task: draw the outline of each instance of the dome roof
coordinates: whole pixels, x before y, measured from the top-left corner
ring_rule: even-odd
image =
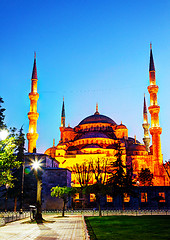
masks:
[[[108,138],[106,135],[100,132],[88,132],[84,134],[78,139],[94,138]]]
[[[82,120],[79,124],[80,125],[94,123],[109,123],[115,125],[117,124],[110,118],[106,116],[99,114],[95,114],[90,116],[89,116]]]
[[[137,144],[133,144],[128,147],[128,151],[146,151],[146,147],[143,145]]]
[[[127,129],[127,127],[123,124],[121,123],[119,126],[118,124],[116,128],[119,129]]]

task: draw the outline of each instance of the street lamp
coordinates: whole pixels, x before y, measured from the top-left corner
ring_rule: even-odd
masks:
[[[25,166],[25,155],[24,157],[22,167],[22,171],[21,186],[21,195],[20,210],[20,214],[24,213],[23,212],[23,208],[22,210],[23,206],[23,196],[24,184],[24,180]]]
[[[140,183],[137,179],[136,184],[136,185],[138,189],[138,210],[140,210],[140,193],[139,189]]]
[[[8,130],[4,129],[0,131],[0,140],[5,140],[9,134]]]
[[[35,216],[35,220],[41,222],[42,222],[43,218],[42,217],[41,200],[41,193],[42,187],[42,183],[41,174],[42,176],[41,170],[42,172],[41,165],[41,161],[36,158],[33,162],[32,165],[33,170],[34,168],[34,172],[37,182],[37,201],[36,199],[37,203],[37,211]]]

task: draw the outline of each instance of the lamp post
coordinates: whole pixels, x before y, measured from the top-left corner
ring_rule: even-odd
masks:
[[[22,172],[21,187],[21,195],[20,210],[20,214],[24,213],[23,212],[23,208],[22,210],[23,206],[23,197],[24,183],[24,178],[25,164],[25,156],[23,161],[22,168]]]
[[[138,210],[140,210],[140,191],[139,190],[140,182],[137,180],[136,184],[138,189]]]
[[[35,220],[41,222],[43,220],[42,216],[41,201],[41,195],[42,185],[42,181],[41,177],[42,173],[41,174],[40,160],[39,162],[36,158],[35,161],[34,161],[32,166],[34,170],[34,172],[37,182],[37,201],[36,199],[37,207],[37,211],[35,216]]]

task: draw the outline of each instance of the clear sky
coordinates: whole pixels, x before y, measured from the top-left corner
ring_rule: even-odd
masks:
[[[28,95],[30,91],[32,69],[35,50],[37,54],[38,88],[39,97],[38,104],[39,117],[38,122],[39,138],[37,142],[38,152],[43,152],[52,145],[54,137],[58,143],[60,135],[59,129],[63,95],[65,99],[66,123],[74,127],[84,118],[94,113],[97,101],[99,105],[99,112],[111,118],[119,125],[121,121],[128,127],[130,137],[136,135],[138,140],[142,143],[143,133],[142,122],[143,96],[146,92],[147,105],[149,106],[149,96],[147,89],[149,82],[149,76],[148,72],[149,62],[150,40],[153,45],[153,54],[155,62],[157,81],[159,87],[158,102],[161,108],[160,113],[160,125],[163,130],[161,137],[164,161],[170,159],[170,146],[169,142],[170,130],[170,24],[170,0],[148,0],[118,0],[38,0],[0,0],[0,7],[0,94],[5,102],[7,127],[14,126],[19,129],[24,124],[24,132],[28,133],[28,124],[29,100]]]

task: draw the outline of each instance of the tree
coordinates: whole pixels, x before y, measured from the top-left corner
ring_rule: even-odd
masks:
[[[0,186],[5,185],[11,187],[15,186],[14,185],[12,182],[14,179],[12,170],[20,167],[20,162],[18,161],[16,161],[16,157],[14,154],[16,147],[16,140],[13,134],[11,135],[10,135],[5,139],[0,141]],[[0,96],[0,131],[1,131],[6,129],[6,125],[4,122],[5,115],[4,114],[5,108],[2,108],[2,103],[4,103],[3,99]]]
[[[99,210],[99,214],[100,218],[102,216],[101,209],[101,198],[106,195],[107,191],[107,186],[106,184],[107,180],[107,176],[109,168],[108,159],[104,158],[99,158],[95,161],[92,161],[91,165],[93,174],[94,182],[94,184],[87,186],[84,190],[84,192],[89,193],[94,193],[96,197],[96,201],[98,205]]]
[[[14,186],[13,181],[14,179],[12,170],[15,168],[19,168],[20,166],[20,162],[18,161],[16,161],[16,156],[14,155],[15,147],[16,149],[15,138],[13,137],[6,137],[8,138],[0,142],[0,186],[5,185],[9,185],[7,186],[12,187]]]
[[[21,164],[20,168],[13,171],[13,176],[15,180],[13,181],[14,187],[8,190],[9,197],[10,196],[14,198],[14,211],[16,211],[17,205],[17,200],[19,197],[20,201],[20,210],[22,213],[23,197],[24,177],[24,154],[25,146],[24,148],[25,142],[25,136],[23,132],[23,128],[21,127],[20,131],[19,129],[19,134],[15,134],[16,136],[15,142],[16,144],[16,149],[15,151],[17,155],[16,160],[20,162]]]
[[[126,171],[126,165],[123,164],[122,157],[123,152],[120,140],[115,146],[117,151],[116,155],[115,153],[116,161],[112,162],[112,167],[111,165],[112,170],[109,177],[108,182],[109,189],[110,195],[112,195],[114,197],[119,195],[121,197],[122,205],[123,210],[124,208],[124,197],[125,193],[129,195],[134,195],[135,197],[135,191],[133,191],[132,173],[130,171]]]
[[[77,180],[77,181],[80,185],[80,186],[82,189],[87,186],[90,181],[91,181],[93,174],[92,167],[92,163],[90,162],[88,163],[84,162],[81,164],[72,165],[74,166],[71,169],[73,175],[74,173],[75,180]]]
[[[62,217],[64,217],[65,208],[67,201],[68,203],[69,197],[70,197],[76,193],[76,189],[71,187],[63,187],[55,186],[57,187],[53,187],[51,190],[51,196],[54,197],[58,197],[62,199],[63,199],[63,206]]]
[[[163,166],[165,170],[170,184],[170,159],[169,161],[165,161],[165,164],[164,162]]]
[[[84,202],[81,202],[81,207],[84,207],[85,204],[87,199],[86,194],[82,194],[84,193],[83,190],[90,182],[92,179],[93,175],[92,166],[92,162],[84,162],[81,164],[72,165],[74,166],[71,168],[72,174],[72,176],[74,176],[76,183],[77,181],[80,185],[80,199],[81,197],[83,201],[84,199]],[[82,196],[83,195],[85,196]]]
[[[149,168],[145,168],[144,170],[143,167],[138,175],[138,180],[140,183],[140,185],[146,186],[150,186],[154,183],[152,183],[153,178],[153,174],[151,173]]]

